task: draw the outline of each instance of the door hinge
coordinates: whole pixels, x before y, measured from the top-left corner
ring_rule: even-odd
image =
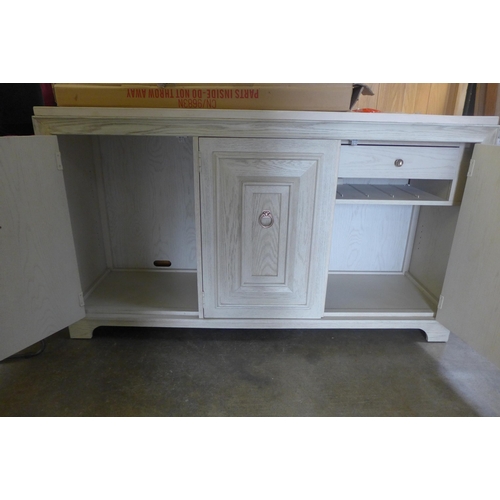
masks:
[[[200,172],[201,170],[202,162],[201,153],[202,152],[198,151],[198,166]]]
[[[438,305],[438,309],[442,309],[444,301],[444,296],[442,295],[440,295]]]
[[[467,175],[467,177],[471,177],[473,174],[474,169],[475,165],[475,160],[471,160],[470,163],[469,169]]]
[[[56,159],[57,169],[59,170],[63,170],[63,167],[62,163],[61,156],[60,152],[57,152],[56,155]]]
[[[85,305],[84,301],[84,297],[83,292],[80,292],[78,296],[79,299],[79,303],[81,307],[84,307]]]

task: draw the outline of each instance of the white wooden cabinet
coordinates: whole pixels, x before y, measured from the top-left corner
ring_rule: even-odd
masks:
[[[500,156],[497,144],[498,118],[343,113],[83,108],[35,108],[35,137],[0,138],[1,197],[0,202],[1,311],[0,358],[4,358],[68,325],[73,337],[90,338],[95,327],[102,325],[220,328],[290,328],[423,329],[429,341],[447,341],[449,328],[500,364],[499,328],[500,235]]]

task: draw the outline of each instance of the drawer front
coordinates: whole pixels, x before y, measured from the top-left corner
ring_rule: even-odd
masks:
[[[389,178],[402,179],[406,178],[421,179],[454,179],[459,167],[464,147],[458,146],[453,147],[403,146],[372,146],[359,145],[353,146],[347,145],[341,147],[341,152],[339,170],[339,177],[352,178]]]

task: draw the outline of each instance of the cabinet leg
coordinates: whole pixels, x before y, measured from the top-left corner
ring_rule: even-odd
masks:
[[[69,326],[70,338],[79,339],[88,339],[92,338],[93,334],[93,330],[99,325],[97,323],[84,319],[83,319]]]
[[[447,342],[451,331],[447,329],[438,322],[437,321],[431,325],[422,328],[427,337],[427,342]]]

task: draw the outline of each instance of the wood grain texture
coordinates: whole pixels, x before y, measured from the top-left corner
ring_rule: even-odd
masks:
[[[86,293],[99,278],[103,275],[107,268],[107,261],[99,205],[99,196],[93,154],[93,138],[89,136],[63,136],[58,139],[63,164],[65,185],[77,257],[79,271],[83,292]]]
[[[367,84],[374,90],[375,96],[362,96],[356,105],[357,108],[373,108],[385,113],[425,114],[434,115],[462,115],[467,84],[449,83],[381,83],[377,84]]]
[[[187,138],[102,137],[100,143],[102,168],[113,268],[153,268],[154,260],[171,260],[173,269],[196,269],[196,237],[194,207],[194,193],[192,143]]]
[[[419,215],[409,269],[411,276],[431,293],[437,303],[443,284],[459,211],[459,207],[421,207]]]
[[[467,83],[458,84],[457,93],[455,101],[454,109],[453,114],[456,115],[463,115],[468,85]]]
[[[295,319],[291,321],[284,321],[280,319],[230,319],[208,319],[164,315],[160,317],[150,316],[105,318],[97,320],[84,320],[75,324],[75,331],[70,334],[76,338],[91,338],[93,329],[99,326],[107,326],[177,328],[233,329],[243,329],[247,328],[260,329],[379,329],[393,329],[397,330],[410,329],[420,329],[425,333],[428,342],[447,342],[450,332],[434,319],[410,316],[396,317],[377,317],[369,318],[352,314],[347,314],[343,317],[324,317],[320,319]]]
[[[243,284],[271,283],[280,284],[285,283],[286,257],[286,244],[289,219],[290,185],[279,185],[273,186],[250,183],[244,183],[242,206],[243,211],[242,224],[242,261],[249,264],[242,269],[243,274],[242,279]],[[263,217],[266,212],[270,213],[270,217]],[[270,225],[266,227],[262,227],[261,223]]]
[[[337,204],[367,204],[372,205],[376,204],[383,205],[450,205],[453,203],[448,200],[449,186],[443,195],[434,195],[428,187],[434,187],[435,182],[446,182],[451,185],[451,181],[434,181],[426,181],[426,188],[415,187],[413,184],[418,184],[419,181],[412,181],[411,185],[407,183],[403,184],[387,183],[369,183],[361,184],[354,182],[339,184],[337,187]]]
[[[47,134],[146,135],[192,136],[302,138],[352,140],[366,140],[467,142],[496,144],[498,117],[470,117],[417,115],[382,113],[359,113],[211,110],[122,109],[112,108],[76,108],[54,109],[36,108],[34,120],[39,126],[39,133]]]
[[[403,112],[407,113],[424,114],[428,114],[428,106],[429,98],[431,87],[431,83],[420,83],[416,84],[408,84],[406,91],[409,95]]]
[[[400,84],[385,83],[379,87],[379,94],[377,102],[377,109],[384,112],[392,113],[399,112],[403,109],[404,97],[404,90],[402,93],[400,90]]]
[[[325,313],[329,315],[343,315],[347,313],[370,317],[407,316],[434,317],[433,304],[403,275],[381,275],[359,274],[355,275],[343,274],[330,274],[328,280],[328,289],[325,308]]]
[[[194,181],[194,191],[195,221],[196,251],[197,286],[198,306],[198,313],[199,319],[203,317],[203,280],[202,249],[201,220],[200,180],[200,170],[199,161],[200,157],[199,146],[199,137],[193,137],[192,140],[193,162],[192,166]]]
[[[500,223],[500,148],[496,146],[476,146],[472,159],[475,163],[474,170],[468,180],[465,190],[442,293],[444,299],[442,309],[438,311],[437,318],[440,322],[464,340],[480,353],[500,367],[500,337],[499,333],[500,317],[500,234],[498,230]]]
[[[56,138],[38,137],[8,137],[0,139],[0,255],[0,284],[0,360],[50,335],[83,317],[84,311],[79,298],[81,288],[62,171],[58,169],[56,158],[58,151]]]
[[[168,271],[150,271],[128,270],[126,271],[112,271],[100,283],[86,300],[87,319],[91,320],[100,317],[131,316],[160,315],[164,314],[191,315],[198,316],[196,272]]]
[[[341,150],[339,169],[339,177],[384,178],[446,179],[452,179],[456,177],[462,156],[462,150],[458,147],[420,147],[375,145],[369,146],[360,145],[356,146],[342,145]],[[403,165],[398,167],[394,164],[397,159],[403,160]]]
[[[429,97],[426,110],[426,113],[433,114],[446,114],[445,112],[447,101],[447,96],[448,88],[442,84],[438,84],[432,83],[430,87]]]
[[[329,271],[346,272],[385,272],[402,273],[406,247],[412,212],[412,206],[398,206],[355,204],[357,205],[340,205],[336,207],[335,212],[329,267]]]
[[[257,140],[232,140],[200,139],[202,157],[201,178],[203,267],[205,300],[205,317],[320,317],[323,311],[337,163],[340,143],[329,141]],[[255,225],[266,201],[278,215],[275,226],[264,228]],[[269,260],[276,273],[265,276],[264,271]]]
[[[292,302],[303,305],[307,303],[307,288],[301,285],[307,281],[306,276],[298,277],[294,265],[295,256],[299,254],[302,262],[306,259],[301,246],[303,242],[311,239],[312,213],[304,210],[299,213],[298,202],[312,206],[316,189],[317,161],[309,160],[300,164],[298,160],[291,161],[286,157],[280,159],[278,153],[273,159],[253,157],[247,153],[245,158],[220,158],[217,152],[218,169],[218,183],[217,194],[219,198],[218,215],[218,229],[219,269],[228,269],[219,282],[220,304],[262,304],[263,295],[267,296],[268,303],[275,305]],[[257,222],[265,209],[274,212],[275,224],[265,229]],[[277,297],[272,297],[270,285]],[[280,203],[284,195],[284,208]]]
[[[500,102],[499,93],[500,85],[497,83],[488,83],[486,87],[485,104],[484,114],[490,116],[498,116],[500,113]]]
[[[186,123],[233,120],[237,125],[240,121],[246,121],[250,130],[253,123],[258,123],[262,121],[285,122],[294,121],[305,122],[318,121],[339,122],[337,121],[379,123],[391,120],[401,123],[436,123],[491,124],[496,122],[490,117],[458,116],[431,116],[407,114],[376,113],[372,114],[337,112],[291,111],[241,110],[171,109],[117,108],[90,108],[68,107],[63,108],[45,107],[34,107],[33,121],[48,125],[56,122],[60,124],[67,123],[68,127],[78,126],[85,127],[89,119],[100,119],[104,121],[114,121],[119,125],[122,121],[131,123],[135,121],[150,120],[154,123],[176,121],[179,127]],[[93,130],[89,128],[81,131],[88,135],[93,135]],[[213,123],[214,131],[217,127],[217,123]],[[65,133],[70,134],[69,127]]]
[[[121,251],[125,260],[132,255],[141,255],[142,249],[129,250],[138,240],[143,239],[146,247],[155,248],[158,239],[156,231],[164,209],[160,200],[164,193],[156,192],[156,168],[164,154],[157,154],[156,138],[130,147],[129,141],[146,139],[132,136],[141,134],[170,136],[164,144],[180,135],[202,135],[226,137],[290,138],[294,140],[301,138],[372,141],[438,143],[496,143],[498,132],[498,119],[491,117],[473,117],[387,114],[364,115],[359,113],[223,112],[176,110],[39,110],[35,119],[37,133],[107,135],[122,134],[122,138],[116,138],[120,151],[102,155],[104,175],[108,177],[101,187],[106,213],[116,211],[109,224],[113,238],[110,252],[117,258]],[[413,285],[409,295],[390,292],[391,287],[384,288],[380,280],[373,285],[361,286],[348,306],[333,310],[328,318],[283,320],[263,317],[258,313],[253,318],[200,319],[195,299],[190,311],[178,304],[170,311],[148,312],[155,300],[139,301],[125,297],[115,304],[95,312],[95,319],[118,324],[161,326],[179,326],[281,328],[423,328],[429,335],[429,339],[447,339],[448,330],[432,318],[432,304],[428,310],[418,307],[419,301],[427,301],[430,297]],[[282,209],[278,198],[284,196],[283,192],[259,193],[247,205],[262,208],[262,203],[271,204],[277,213],[276,232],[260,239],[253,234],[249,239],[258,242],[252,255],[249,270],[262,278],[274,279],[281,273]],[[373,261],[360,255],[373,247],[363,241],[363,233],[370,234],[371,228],[365,225],[356,233],[357,223],[381,224],[387,238],[402,239],[404,225],[393,228],[384,227],[397,212],[391,213],[387,222],[367,213],[352,223],[351,233],[341,237],[348,237],[347,263],[355,256],[361,256],[354,266],[362,270],[371,264],[382,272],[401,259],[395,247],[386,251],[392,257],[384,262],[385,238],[375,240]],[[421,114],[429,109],[454,111],[458,97],[458,89],[445,91],[441,84],[406,84],[402,99],[392,93],[385,93],[385,100],[392,109],[401,104],[406,111],[412,106]],[[445,252],[441,256],[442,242],[451,238],[443,236],[449,227],[445,219],[426,234],[425,239],[437,238],[441,242],[415,254],[422,262],[413,261],[411,265],[423,275],[424,286],[434,295],[439,290],[446,259]],[[198,297],[201,305],[203,292],[210,297],[212,290],[202,289],[208,282],[200,272],[202,257],[210,243],[200,232],[207,230],[198,223],[193,225],[195,258],[191,260],[198,263]],[[181,158],[179,163],[197,173],[197,159],[181,153],[172,155]],[[120,228],[118,210],[129,202],[127,215],[132,222],[130,228]],[[488,301],[490,296],[478,284],[466,284],[481,300]],[[386,302],[385,308],[377,308],[372,301],[362,299],[371,290],[376,298]],[[193,194],[197,213],[204,217],[205,208]],[[399,301],[414,294],[419,299],[409,299],[405,307],[398,308]],[[485,247],[496,236],[481,234]],[[180,181],[200,187],[197,177]],[[111,290],[104,295],[111,304],[115,293]],[[360,205],[342,206],[355,210],[369,209]],[[188,295],[196,297],[196,279]],[[485,211],[482,219],[497,224]],[[476,279],[472,271],[467,271],[470,282]],[[322,269],[326,269],[329,255],[327,251]],[[152,208],[142,211],[150,198]],[[108,168],[108,162],[111,157],[116,164]],[[104,172],[109,168],[114,172],[112,176]],[[339,293],[333,286],[328,293]],[[157,258],[173,260],[168,255]],[[350,310],[357,302],[361,307]],[[146,144],[141,154],[134,156]],[[202,194],[207,185],[201,184]],[[140,279],[139,288],[146,283]],[[484,222],[476,221],[478,225],[485,226]],[[142,255],[138,262],[147,260]],[[175,294],[176,287],[168,289]],[[204,263],[203,271],[210,267]],[[444,309],[448,300],[446,292]],[[140,306],[133,312],[134,304]],[[495,198],[492,192],[487,198]],[[145,181],[147,188],[140,184]],[[311,265],[317,264],[312,258]]]

